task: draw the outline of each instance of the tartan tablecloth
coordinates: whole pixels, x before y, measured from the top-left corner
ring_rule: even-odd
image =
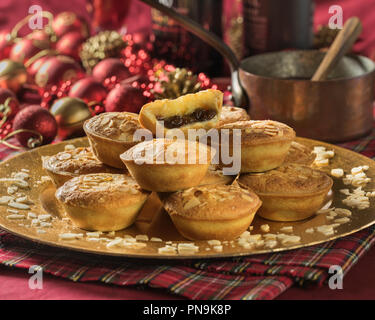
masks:
[[[272,299],[294,285],[302,286],[319,285],[326,283],[330,275],[328,271],[331,265],[341,266],[345,275],[358,260],[373,244],[375,240],[375,225],[349,236],[322,244],[281,253],[276,253],[229,259],[169,261],[157,261],[126,259],[78,253],[33,243],[0,230],[0,263],[11,268],[28,268],[34,265],[42,266],[45,273],[69,279],[73,281],[95,281],[122,286],[133,286],[159,288],[165,289],[174,294],[178,294],[190,299]],[[370,135],[358,140],[340,145],[373,158],[375,157],[375,130]],[[12,150],[0,146],[0,159],[4,159],[13,154]]]

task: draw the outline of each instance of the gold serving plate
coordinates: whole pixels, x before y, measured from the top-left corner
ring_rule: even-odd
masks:
[[[65,215],[61,206],[54,197],[55,189],[51,182],[37,184],[41,177],[48,175],[42,168],[41,156],[52,155],[63,150],[66,144],[73,144],[78,147],[89,145],[86,137],[60,143],[41,147],[31,151],[20,154],[0,164],[0,178],[9,177],[12,172],[18,172],[22,169],[30,170],[32,188],[25,192],[34,203],[30,211],[38,214],[49,213],[57,217],[52,223],[53,227],[42,229],[47,232],[42,234],[37,233],[37,228],[18,225],[26,220],[10,220],[6,218],[9,213],[6,206],[0,206],[0,227],[16,235],[32,241],[60,248],[95,254],[135,258],[158,259],[192,259],[233,257],[274,252],[278,252],[310,246],[346,236],[368,227],[375,222],[375,206],[371,197],[371,207],[364,210],[350,209],[352,213],[351,222],[335,227],[336,233],[331,236],[326,236],[316,231],[311,234],[306,233],[305,229],[330,224],[324,214],[316,215],[306,220],[295,222],[275,222],[256,217],[252,223],[253,229],[252,234],[263,233],[260,229],[261,224],[269,224],[271,233],[278,233],[283,226],[293,226],[293,234],[301,237],[301,243],[289,246],[278,245],[272,249],[257,248],[251,249],[245,249],[238,245],[236,241],[232,244],[224,244],[222,252],[216,252],[208,245],[207,241],[195,241],[195,245],[199,246],[199,252],[192,254],[159,254],[157,250],[169,241],[185,243],[189,242],[180,235],[174,227],[168,215],[161,209],[161,205],[155,193],[144,207],[137,221],[132,227],[116,232],[115,236],[146,234],[150,237],[160,237],[162,242],[148,242],[146,247],[139,249],[116,247],[107,248],[105,242],[93,242],[83,239],[67,241],[59,240],[59,234],[69,232],[85,234],[85,231],[75,227],[68,221],[62,219]],[[368,165],[370,169],[365,173],[373,180],[363,189],[371,191],[375,189],[375,162],[368,158],[357,153],[332,145],[318,141],[300,138],[297,141],[308,146],[322,146],[335,151],[335,157],[330,160],[330,165],[321,169],[328,173],[333,168],[342,168],[348,173],[353,166]],[[349,187],[343,184],[341,179],[334,178],[334,183],[331,195],[328,196],[326,206],[331,205],[335,207],[346,208],[342,201],[344,195],[338,190]],[[3,183],[0,187],[0,196],[7,194],[6,187]]]

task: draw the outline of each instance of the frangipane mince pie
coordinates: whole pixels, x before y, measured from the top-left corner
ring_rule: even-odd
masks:
[[[130,112],[107,112],[95,116],[84,123],[84,129],[88,137],[89,141],[94,153],[99,160],[108,165],[117,168],[124,168],[124,163],[119,159],[120,154],[124,152],[139,142],[140,141],[134,141],[133,136],[136,130],[141,128],[138,122],[138,115]]]
[[[149,193],[142,190],[133,179],[128,175],[119,174],[99,173],[79,176],[68,181],[56,191],[56,197],[63,205],[67,214],[75,225],[85,230],[100,231],[114,231],[126,228],[133,224],[137,216],[147,199]]]
[[[162,121],[164,125],[164,131],[160,132],[165,134],[168,130],[181,129],[186,136],[186,134],[188,129],[205,129],[207,130],[216,127],[220,117],[223,99],[223,93],[218,90],[209,89],[193,94],[188,94],[173,100],[164,99],[162,100],[156,100],[143,106],[139,115],[139,120],[142,126],[150,131],[155,135],[156,133],[157,125],[161,125]]]
[[[213,186],[201,186],[174,193],[164,199],[164,207],[170,216],[176,228],[185,238],[193,240],[208,240],[212,239],[223,240],[229,240],[234,239],[243,233],[250,225],[257,211],[261,204],[260,200],[256,194],[248,190],[243,190],[237,185],[215,185]]]
[[[268,120],[260,121],[251,120],[247,121],[240,121],[224,125],[220,128],[221,136],[225,133],[229,133],[229,139],[225,144],[221,138],[220,149],[226,148],[230,154],[236,155],[236,150],[239,150],[239,145],[233,143],[233,136],[236,129],[241,135],[240,143],[241,151],[241,173],[254,172],[262,172],[273,169],[279,166],[283,163],[285,158],[288,153],[290,146],[295,137],[295,133],[292,128],[280,122]],[[220,152],[221,156],[224,153]]]
[[[107,166],[97,159],[90,148],[80,147],[63,151],[51,156],[46,156],[42,158],[43,166],[57,187],[62,185],[70,179],[83,174],[98,173],[118,173],[119,170]]]
[[[323,206],[327,195],[333,184],[332,180],[329,176],[322,172],[309,167],[295,164],[289,164],[267,172],[258,174],[246,174],[239,177],[238,183],[243,187],[251,189],[259,196],[263,203],[257,215],[270,220],[279,221],[296,221],[305,219],[311,216]]]
[[[146,190],[161,192],[172,192],[192,187],[198,185],[206,175],[209,166],[211,162],[211,148],[195,141],[183,140],[159,139],[152,139],[138,144],[127,151],[120,156],[130,173],[141,187]]]

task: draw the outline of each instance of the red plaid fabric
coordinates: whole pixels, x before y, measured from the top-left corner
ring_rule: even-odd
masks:
[[[46,273],[76,281],[99,281],[105,284],[114,284],[122,286],[133,286],[163,288],[174,294],[178,294],[190,299],[273,299],[293,285],[322,285],[327,281],[329,268],[332,264],[341,266],[345,275],[375,241],[375,225],[366,229],[344,238],[318,245],[285,252],[230,259],[204,260],[188,260],[181,262],[124,259],[72,252],[29,242],[0,230],[0,263],[9,267],[28,268],[33,265],[40,265]],[[370,136],[341,145],[370,157],[375,157],[375,132],[371,132]],[[0,159],[15,154],[7,148],[0,147]]]

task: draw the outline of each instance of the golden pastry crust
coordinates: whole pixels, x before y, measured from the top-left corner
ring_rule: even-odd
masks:
[[[312,153],[312,149],[302,144],[293,141],[291,145],[288,153],[284,161],[284,164],[289,164],[291,163],[305,165],[309,166],[312,165],[316,157],[316,154]]]
[[[208,185],[225,184],[229,184],[233,182],[235,178],[235,176],[228,175],[224,175],[223,172],[222,168],[218,167],[220,166],[211,165],[208,169],[207,173],[199,185],[201,186]]]
[[[251,189],[259,196],[263,203],[261,208],[258,213],[262,217],[270,220],[279,221],[296,221],[308,218],[323,206],[328,193],[333,184],[332,179],[324,173],[306,166],[294,164],[289,164],[262,174],[250,174],[240,176],[238,183],[242,186]]]
[[[111,206],[116,207],[119,202],[131,203],[147,196],[147,192],[142,191],[139,185],[130,176],[122,174],[98,173],[100,174],[94,174],[82,175],[72,179],[67,182],[60,188],[56,192],[56,197],[63,203],[71,205],[76,205],[81,207],[98,208]]]
[[[290,127],[280,122],[269,120],[250,120],[246,121],[238,121],[233,123],[229,123],[221,127],[221,129],[229,129],[230,133],[235,129],[241,129],[241,135],[242,139],[241,141],[242,145],[252,145],[267,144],[271,143],[275,141],[292,141],[295,137],[295,131]]]
[[[235,122],[240,121],[245,121],[250,120],[250,117],[245,109],[231,106],[223,106],[222,109],[219,124],[218,122],[218,127],[220,127],[226,124]]]
[[[308,167],[295,164],[289,164],[261,174],[257,174],[241,175],[239,179],[239,183],[248,186],[258,194],[274,194],[288,196],[288,195],[299,196],[303,196],[307,194],[311,194],[318,193],[331,188],[333,183],[331,178],[323,172]]]
[[[182,140],[158,139],[142,142],[128,150],[120,156],[130,173],[142,188],[152,191],[161,192],[171,192],[188,188],[199,184],[206,174],[211,161],[211,157],[213,153],[209,147],[194,141]]]
[[[124,142],[133,142],[133,135],[135,131],[141,127],[138,122],[138,115],[134,113],[126,112],[106,112],[93,117],[85,122],[85,129],[97,135],[105,137],[110,139],[119,141]]]
[[[217,185],[213,186],[201,186],[174,193],[164,200],[164,207],[169,214],[176,227],[182,235],[189,239],[195,240],[224,239],[233,239],[237,237],[247,229],[252,221],[256,212],[261,205],[261,201],[256,194],[248,190],[244,190],[235,185]]]
[[[89,141],[94,153],[99,160],[110,166],[118,168],[125,168],[119,157],[119,155],[139,142],[140,141],[134,141],[134,134],[138,129],[142,129],[138,122],[138,115],[133,113],[125,112],[109,112],[100,114],[86,121],[83,127],[88,137]]]
[[[240,121],[224,125],[219,129],[222,135],[228,132],[229,145],[225,144],[221,139],[220,144],[220,155],[223,155],[222,148],[227,148],[230,154],[236,156],[236,150],[239,150],[239,145],[234,144],[236,131],[241,133],[240,142],[241,140],[241,166],[240,173],[257,172],[264,172],[275,168],[279,166],[283,163],[292,142],[295,137],[295,133],[293,129],[282,123],[270,120],[258,121],[250,120],[248,121]],[[225,166],[225,163],[221,158],[221,163]],[[218,148],[215,144],[214,148]]]
[[[123,229],[131,225],[135,220],[137,215],[148,197],[148,193],[142,190],[130,176],[119,174],[99,173],[79,176],[68,181],[56,191],[56,197],[63,205],[68,215],[75,224],[81,228],[88,230],[110,231]]]
[[[94,173],[114,173],[118,170],[109,167],[105,165],[96,158],[90,148],[79,147],[74,149],[60,152],[58,154],[51,156],[46,156],[42,158],[43,166],[46,170],[53,180],[56,186],[60,186],[70,179],[80,175]]]
[[[164,133],[174,129],[181,129],[186,135],[188,129],[205,129],[207,130],[216,127],[220,118],[223,98],[223,93],[218,90],[209,89],[193,94],[188,94],[173,100],[164,99],[162,100],[156,100],[143,106],[139,115],[139,121],[142,126],[151,131],[155,136],[158,126],[162,120],[164,123]]]

